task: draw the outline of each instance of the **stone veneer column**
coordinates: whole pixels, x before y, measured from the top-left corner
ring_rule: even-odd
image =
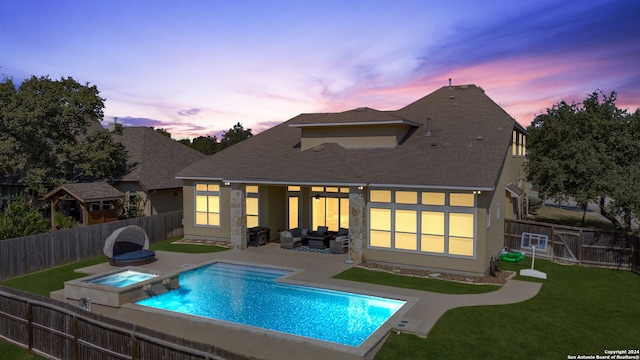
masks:
[[[230,215],[231,246],[236,249],[245,249],[247,246],[246,210],[246,194],[243,184],[231,184]]]
[[[360,190],[356,187],[350,187],[349,196],[349,232],[351,240],[351,256],[356,263],[361,263],[363,260],[363,252],[365,247],[367,231],[367,218],[366,205],[364,193],[367,190]]]

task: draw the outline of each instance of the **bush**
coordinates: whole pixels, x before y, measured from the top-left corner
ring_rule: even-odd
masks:
[[[19,198],[15,201],[12,201],[0,216],[0,239],[7,239],[43,233],[47,231],[49,227],[49,222],[44,219],[37,210],[29,207],[23,198]]]
[[[543,200],[539,198],[534,196],[530,196],[529,198],[528,205],[528,212],[530,213],[534,213],[542,206],[544,202]]]

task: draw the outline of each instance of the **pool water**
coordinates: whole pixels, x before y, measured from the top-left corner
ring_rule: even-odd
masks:
[[[397,311],[406,302],[397,300],[288,284],[276,283],[276,279],[289,273],[285,270],[225,263],[215,263],[180,274],[180,288],[136,302],[140,305],[252,326],[309,338],[351,346],[358,346],[363,342]]]
[[[139,282],[145,281],[158,276],[159,275],[154,274],[144,273],[131,270],[128,270],[117,273],[108,275],[94,279],[88,281],[88,282],[98,284],[122,288]]]

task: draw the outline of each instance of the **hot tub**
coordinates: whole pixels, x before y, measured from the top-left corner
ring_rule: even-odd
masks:
[[[66,299],[76,300],[83,304],[90,303],[119,308],[123,304],[133,302],[174,289],[179,288],[179,277],[177,273],[164,275],[150,272],[145,269],[135,268],[128,267],[115,272],[105,273],[65,282],[64,287],[64,295]]]

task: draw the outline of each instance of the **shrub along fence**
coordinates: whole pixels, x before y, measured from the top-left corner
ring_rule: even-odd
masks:
[[[621,268],[628,269],[638,272],[640,256],[639,252],[640,238],[637,236],[615,231],[589,228],[582,228],[523,220],[505,219],[504,246],[510,250],[521,250],[527,252],[531,250],[521,248],[521,237],[523,232],[545,235],[550,239],[545,252],[536,251],[536,257],[544,258],[556,262],[572,263],[583,265],[612,268]]]
[[[12,239],[0,240],[0,281],[27,274],[91,258],[102,255],[105,240],[112,232],[118,228],[130,225],[138,225],[146,231],[152,243],[183,235],[183,228],[182,224],[183,214],[182,210],[145,217],[142,217],[56,231]]]
[[[111,359],[136,360],[140,359],[231,360],[250,360],[245,356],[233,353],[209,344],[205,344],[188,340],[86,311],[62,302],[21,291],[0,286],[0,339],[7,341],[26,349],[30,352],[52,359],[69,359],[80,360]]]

